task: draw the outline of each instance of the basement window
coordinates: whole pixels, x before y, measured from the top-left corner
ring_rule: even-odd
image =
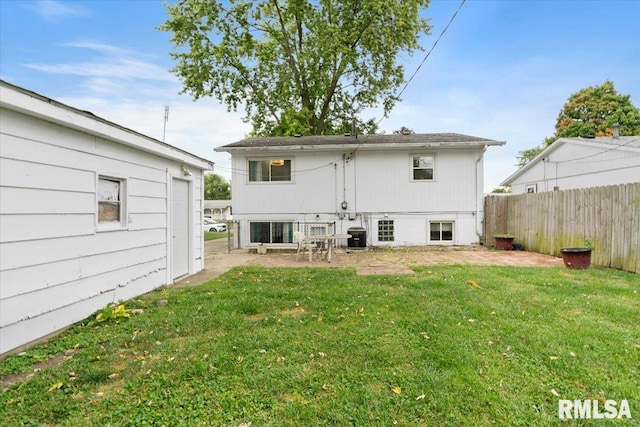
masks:
[[[118,178],[99,176],[97,186],[97,217],[98,229],[100,230],[121,228],[125,226],[125,196],[126,180]]]
[[[453,240],[453,222],[430,222],[430,241],[435,242],[447,242],[451,243]]]
[[[250,222],[250,243],[262,243],[266,244],[275,243],[293,243],[293,223],[289,222]]]
[[[378,241],[394,241],[394,220],[378,220]]]

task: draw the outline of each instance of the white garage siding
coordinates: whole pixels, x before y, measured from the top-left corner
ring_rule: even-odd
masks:
[[[169,156],[171,147],[60,104],[69,126],[57,118],[52,122],[40,110],[35,96],[3,82],[0,116],[0,354],[52,333],[82,319],[108,303],[127,299],[172,282],[170,233],[172,181],[174,177],[188,179],[190,187],[191,245],[188,272],[195,273],[203,268],[202,235],[203,173],[211,166],[209,162],[175,149],[175,159]],[[99,177],[115,178],[121,183],[122,222],[108,228],[98,222],[98,201],[97,190]],[[35,111],[20,110],[7,102],[16,99],[19,104],[23,95]],[[124,139],[108,138],[109,128],[124,135]],[[184,178],[181,167],[187,167],[193,174]],[[154,145],[158,146],[158,153],[152,152]]]

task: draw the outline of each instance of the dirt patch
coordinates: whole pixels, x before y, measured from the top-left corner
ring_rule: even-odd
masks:
[[[32,377],[38,372],[54,366],[56,366],[71,358],[73,354],[77,350],[67,350],[64,354],[60,354],[45,361],[34,363],[30,372],[11,374],[0,377],[0,384],[3,391],[15,384],[29,380]]]
[[[472,246],[463,248],[443,248],[421,247],[406,249],[395,249],[356,251],[347,252],[343,249],[334,250],[334,256],[331,263],[321,260],[315,260],[309,263],[307,258],[295,261],[295,253],[276,253],[256,256],[247,262],[248,265],[257,265],[276,268],[287,267],[305,267],[310,266],[316,268],[345,267],[355,268],[358,275],[407,274],[413,274],[411,266],[462,265],[500,266],[563,267],[562,259],[556,257],[529,252],[519,251],[498,251],[477,246]]]
[[[524,251],[499,251],[481,246],[455,247],[418,247],[376,250],[347,251],[343,247],[333,251],[332,263],[316,259],[309,263],[307,256],[296,260],[295,251],[281,252],[270,252],[260,255],[243,250],[228,251],[226,239],[205,242],[205,269],[197,274],[180,279],[173,286],[186,286],[199,284],[214,278],[236,266],[247,265],[277,268],[289,267],[342,268],[354,268],[358,275],[413,275],[412,266],[448,265],[517,266],[538,267],[563,267],[561,258]]]

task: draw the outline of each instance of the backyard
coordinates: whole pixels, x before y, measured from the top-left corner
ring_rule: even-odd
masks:
[[[633,419],[598,420],[598,425],[632,425],[640,420],[640,280],[637,275],[610,269],[571,270],[563,268],[458,265],[446,266],[412,266],[410,275],[357,275],[355,268],[267,268],[260,266],[239,267],[202,285],[164,288],[123,303],[129,317],[117,310],[104,310],[104,322],[89,318],[50,341],[4,360],[0,365],[3,387],[0,403],[1,425],[179,425],[248,426],[383,425],[387,426],[502,425],[542,426],[563,424],[558,417],[558,399],[628,401]],[[570,425],[592,422],[578,419]]]

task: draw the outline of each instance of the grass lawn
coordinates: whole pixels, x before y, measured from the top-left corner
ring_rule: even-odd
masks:
[[[558,418],[558,399],[599,399],[628,400],[633,419],[599,420],[587,425],[638,425],[640,418],[640,280],[638,275],[598,268],[581,271],[564,269],[454,266],[446,267],[416,267],[414,276],[357,276],[352,269],[236,269],[202,286],[158,290],[126,303],[126,308],[145,310],[127,319],[98,323],[89,319],[49,342],[1,362],[1,375],[34,370],[33,363],[64,354],[64,360],[3,391],[0,400],[1,425],[43,425],[292,426],[398,425],[409,426],[510,426],[585,425],[593,421],[573,420],[563,424]],[[157,300],[168,300],[168,306],[157,306]],[[475,281],[482,289],[471,286],[467,281]]]
[[[205,231],[204,234],[204,241],[214,240],[218,239],[227,238],[227,232],[211,232]]]

